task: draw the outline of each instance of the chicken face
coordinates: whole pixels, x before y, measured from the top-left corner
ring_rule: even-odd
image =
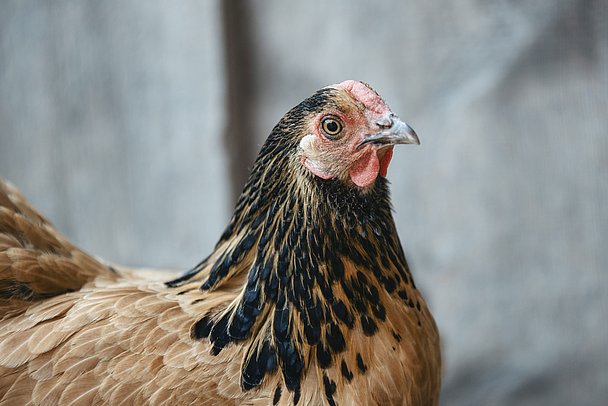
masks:
[[[300,161],[312,174],[323,179],[337,178],[362,188],[372,185],[378,176],[385,176],[392,156],[392,149],[395,144],[419,144],[419,140],[414,130],[395,115],[384,101],[370,86],[358,81],[350,80],[328,87],[332,92],[332,103],[328,105],[311,119],[305,135],[299,143]]]

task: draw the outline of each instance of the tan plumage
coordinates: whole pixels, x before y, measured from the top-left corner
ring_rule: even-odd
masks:
[[[0,181],[0,405],[103,404],[341,404],[437,404],[440,378],[439,340],[434,321],[409,273],[392,219],[384,175],[390,157],[384,144],[378,138],[353,148],[355,159],[371,159],[361,172],[351,172],[356,163],[334,162],[359,132],[348,133],[336,143],[313,138],[315,117],[330,113],[344,124],[344,134],[362,118],[391,112],[368,86],[352,81],[321,90],[288,113],[278,125],[262,150],[230,223],[211,255],[185,275],[167,284],[150,279],[149,273],[112,268],[71,245],[9,184]]]

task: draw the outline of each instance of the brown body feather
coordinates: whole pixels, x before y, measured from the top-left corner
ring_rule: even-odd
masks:
[[[438,401],[440,374],[439,339],[435,323],[411,276],[392,219],[386,180],[379,177],[372,188],[361,192],[339,181],[314,178],[296,159],[298,136],[310,116],[334,100],[334,90],[322,90],[289,112],[276,127],[261,152],[232,219],[213,252],[193,270],[167,284],[151,281],[134,272],[117,271],[84,253],[64,239],[10,185],[0,182],[0,404],[281,404],[383,404],[435,405]]]

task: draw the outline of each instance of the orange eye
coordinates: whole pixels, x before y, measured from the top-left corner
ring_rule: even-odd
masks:
[[[341,121],[336,118],[332,116],[328,116],[323,119],[321,123],[322,130],[326,134],[331,138],[333,138],[341,132],[343,128]]]

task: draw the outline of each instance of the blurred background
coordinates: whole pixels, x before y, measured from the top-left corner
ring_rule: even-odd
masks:
[[[442,405],[601,405],[608,399],[608,0],[603,0],[406,2],[380,1],[160,1],[3,0],[0,4],[0,176],[10,180],[67,236],[88,251],[115,263],[186,270],[207,255],[223,229],[254,157],[272,127],[288,109],[320,87],[351,78],[368,81],[420,135],[422,146],[397,148],[389,171],[398,228],[415,276],[434,313],[443,337],[445,366]]]

